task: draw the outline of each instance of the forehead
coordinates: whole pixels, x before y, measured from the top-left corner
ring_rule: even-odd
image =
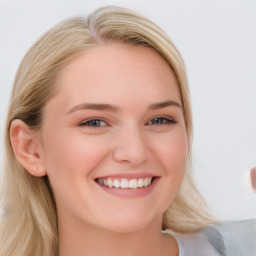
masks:
[[[72,104],[72,101],[98,101],[115,100],[123,103],[129,94],[133,94],[135,100],[137,96],[142,100],[151,99],[153,95],[164,100],[169,97],[176,100],[180,98],[178,84],[170,66],[156,51],[148,47],[140,46],[117,44],[110,44],[112,45],[97,46],[89,50],[82,55],[77,57],[62,69],[58,75],[56,82],[57,92],[57,97],[61,97],[66,98],[66,104]]]

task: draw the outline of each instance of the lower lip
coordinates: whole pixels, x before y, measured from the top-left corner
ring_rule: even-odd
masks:
[[[145,196],[151,193],[152,191],[155,187],[158,182],[159,178],[154,178],[150,185],[147,187],[140,188],[134,189],[128,189],[130,188],[124,189],[120,188],[108,187],[100,184],[96,182],[97,185],[104,191],[117,196],[132,198],[141,197]]]

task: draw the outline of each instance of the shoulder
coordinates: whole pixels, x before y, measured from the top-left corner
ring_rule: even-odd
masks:
[[[208,240],[206,236],[201,232],[196,232],[198,233],[186,234],[173,234],[176,239],[178,243],[179,249],[179,256],[220,256],[220,255]]]
[[[218,225],[207,227],[202,230],[202,233],[206,236],[208,240],[219,253],[220,255],[227,256],[229,255],[236,256],[246,255],[251,256],[256,255],[256,219],[247,219],[249,220],[223,222]]]
[[[217,225],[208,226],[199,232],[190,234],[172,234],[176,239],[179,246],[180,256],[246,256],[256,256],[256,219],[250,219],[248,220],[238,221],[234,221],[222,222]]]

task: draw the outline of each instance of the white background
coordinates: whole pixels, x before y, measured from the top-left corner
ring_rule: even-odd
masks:
[[[256,217],[256,194],[250,190],[248,173],[251,167],[256,165],[256,5],[254,0],[139,0],[120,1],[108,0],[46,0],[42,1],[28,0],[0,0],[0,120],[1,146],[3,141],[3,127],[11,88],[18,65],[26,51],[39,36],[55,24],[65,18],[76,15],[85,15],[101,5],[117,5],[130,8],[140,12],[158,24],[167,32],[183,55],[187,68],[191,92],[195,126],[194,145],[194,174],[197,185],[204,196],[213,213],[220,219],[238,219]]]

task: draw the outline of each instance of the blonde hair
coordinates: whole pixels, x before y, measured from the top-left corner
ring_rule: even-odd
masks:
[[[0,256],[40,256],[45,255],[52,256],[58,254],[58,237],[57,218],[54,199],[47,177],[35,177],[29,174],[19,163],[13,153],[9,136],[10,125],[14,119],[20,119],[32,129],[40,129],[44,107],[47,102],[54,94],[54,82],[58,72],[74,58],[99,44],[105,44],[111,42],[117,42],[125,44],[140,45],[154,49],[167,61],[177,78],[181,95],[187,132],[191,146],[192,134],[192,120],[188,86],[184,64],[178,51],[165,33],[156,25],[147,19],[127,9],[116,7],[105,7],[95,11],[86,18],[73,18],[62,22],[54,27],[41,37],[31,48],[22,60],[15,79],[6,126],[6,158],[1,197],[2,205],[6,211],[1,220],[0,233]],[[181,189],[173,202],[164,214],[163,223],[163,229],[170,229],[176,232],[192,232],[200,229],[211,222],[211,218],[205,210],[205,205],[191,178],[190,169],[191,160],[189,156],[188,167]]]

